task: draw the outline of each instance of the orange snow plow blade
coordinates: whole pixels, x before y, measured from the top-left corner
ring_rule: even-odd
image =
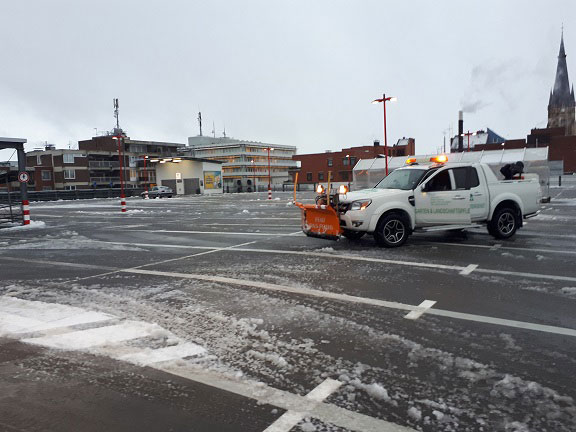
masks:
[[[294,186],[294,197],[293,204],[300,208],[302,212],[302,230],[308,236],[334,240],[339,240],[341,233],[339,214],[332,205],[318,204],[314,205],[310,204],[304,204],[296,201],[296,196],[298,180],[298,174],[296,172]],[[330,181],[331,171],[328,174],[328,194],[324,194],[324,189],[320,186],[322,195],[317,197],[317,201],[330,202],[338,206],[337,194],[334,198],[329,195],[330,187]]]
[[[298,203],[294,203],[302,210],[302,230],[306,235],[316,237],[335,240],[339,239],[341,232],[339,217],[337,213],[332,207],[323,205],[311,205]]]

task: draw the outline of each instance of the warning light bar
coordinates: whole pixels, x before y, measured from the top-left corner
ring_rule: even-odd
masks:
[[[406,164],[412,164],[417,163],[417,158],[409,158],[406,160]]]
[[[445,155],[440,155],[430,158],[430,162],[439,163],[445,163],[448,161],[448,157]]]
[[[320,184],[319,183],[316,189],[316,191],[319,195],[320,194],[324,193],[324,187]]]

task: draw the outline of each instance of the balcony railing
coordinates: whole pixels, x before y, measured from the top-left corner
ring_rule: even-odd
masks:
[[[115,168],[119,168],[119,162],[117,161],[89,161],[89,167],[92,168],[108,169]]]
[[[90,177],[90,182],[93,183],[93,182],[100,183],[120,182],[120,177]]]

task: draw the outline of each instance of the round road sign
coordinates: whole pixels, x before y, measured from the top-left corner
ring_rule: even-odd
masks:
[[[20,172],[18,175],[18,180],[22,183],[27,183],[29,180],[29,174],[26,172]]]

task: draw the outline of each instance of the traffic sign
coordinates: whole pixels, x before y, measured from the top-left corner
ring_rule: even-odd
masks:
[[[22,183],[27,183],[29,180],[29,174],[26,172],[19,172],[18,176],[18,180]]]

